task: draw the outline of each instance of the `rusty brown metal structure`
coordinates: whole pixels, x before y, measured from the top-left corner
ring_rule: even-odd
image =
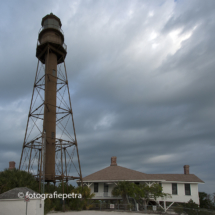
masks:
[[[43,18],[41,23],[42,27],[39,31],[36,52],[36,56],[38,60],[30,107],[21,155],[19,166],[19,170],[25,170],[34,174],[38,181],[48,182],[67,181],[77,179],[82,180],[81,167],[80,162],[74,121],[67,75],[65,60],[67,53],[67,47],[64,42],[64,34],[61,28],[62,24],[58,17],[51,13]]]

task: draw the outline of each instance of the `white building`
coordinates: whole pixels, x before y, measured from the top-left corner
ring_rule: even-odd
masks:
[[[184,166],[184,174],[148,174],[118,166],[116,162],[117,157],[112,157],[110,166],[106,168],[96,172],[83,178],[83,183],[91,189],[91,193],[95,193],[95,197],[92,199],[105,200],[113,200],[120,199],[120,197],[113,197],[111,193],[114,187],[118,181],[128,181],[133,182],[138,184],[142,183],[146,183],[150,186],[154,183],[160,183],[163,188],[163,192],[166,193],[171,194],[172,198],[157,199],[157,203],[162,202],[166,210],[166,202],[171,202],[172,204],[175,202],[188,202],[191,198],[195,203],[199,204],[198,185],[200,183],[205,183],[195,175],[189,173],[189,166],[187,165]]]
[[[39,198],[30,199],[30,201],[26,202],[25,203],[24,198],[20,198],[19,199],[18,194],[21,196],[22,194],[26,195],[27,191],[30,194],[37,194],[37,193],[30,189],[26,187],[22,187],[18,188],[15,188],[4,193],[0,194],[0,214],[3,215],[17,215],[21,214],[26,215],[24,214],[31,215],[44,215],[44,200],[42,200],[41,198],[37,199]],[[27,213],[26,211],[27,209]]]

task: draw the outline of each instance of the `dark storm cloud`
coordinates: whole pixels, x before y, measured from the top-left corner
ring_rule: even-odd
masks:
[[[121,1],[73,1],[55,2],[47,1],[43,4],[39,1],[33,3],[20,1],[19,4],[5,1],[1,8],[0,38],[1,42],[0,46],[1,66],[0,93],[1,141],[0,168],[3,169],[8,166],[8,160],[15,160],[18,165],[24,136],[37,62],[35,55],[36,43],[42,17],[51,12],[57,15],[61,20],[68,52],[66,62],[75,123],[83,174],[84,176],[110,165],[110,156],[117,156],[119,165],[148,173],[183,173],[183,165],[189,164],[191,171],[207,183],[199,188],[210,193],[214,184],[215,174],[211,171],[214,167],[214,114],[215,88],[214,83],[215,75],[214,71],[215,65],[214,57],[215,51],[214,35],[215,24],[214,1],[175,1]]]

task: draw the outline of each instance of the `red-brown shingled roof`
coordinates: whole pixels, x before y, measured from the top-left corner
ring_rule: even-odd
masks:
[[[141,180],[154,181],[152,180],[160,181],[158,180],[165,181],[172,181],[191,182],[204,183],[203,181],[193,174],[147,174],[137,171],[126,168],[119,166],[110,166],[108,167],[103,169],[85,177],[83,179],[84,182],[91,181],[98,181],[127,180],[132,180],[136,181]]]

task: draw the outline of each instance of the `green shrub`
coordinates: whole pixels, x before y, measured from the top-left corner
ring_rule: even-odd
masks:
[[[44,200],[44,214],[46,214],[53,209],[53,204],[51,199],[48,198]]]

